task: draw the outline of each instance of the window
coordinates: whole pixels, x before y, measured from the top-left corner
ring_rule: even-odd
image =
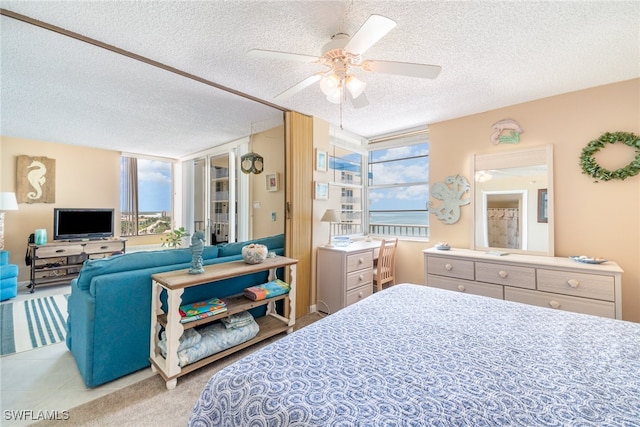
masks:
[[[172,165],[171,161],[123,156],[121,160],[121,236],[132,236],[162,233],[173,228],[172,215]]]
[[[426,132],[422,132],[419,136],[403,137],[384,142],[375,142],[370,144],[369,149],[368,174],[368,229],[370,234],[419,237],[428,237],[429,216],[427,208],[428,198],[429,153]]]

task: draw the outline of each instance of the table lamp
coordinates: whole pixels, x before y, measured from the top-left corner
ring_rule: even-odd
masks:
[[[14,210],[18,210],[18,206],[16,197],[14,192],[0,192],[0,249],[4,249],[4,221],[5,211]]]
[[[333,247],[332,240],[332,223],[339,223],[341,220],[340,215],[338,211],[334,209],[327,209],[321,218],[321,222],[329,222],[329,240],[325,247]]]

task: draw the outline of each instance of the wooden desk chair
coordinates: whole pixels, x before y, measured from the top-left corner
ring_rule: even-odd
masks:
[[[379,250],[377,262],[374,268],[373,274],[374,292],[382,290],[383,284],[388,283],[391,285],[395,285],[395,252],[398,240],[396,237],[392,239],[383,239]]]

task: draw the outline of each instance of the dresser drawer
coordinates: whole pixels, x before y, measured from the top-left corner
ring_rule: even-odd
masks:
[[[481,283],[453,278],[448,278],[440,276],[433,276],[429,275],[427,278],[427,286],[458,292],[459,292],[490,297],[498,299],[503,299],[503,286]]]
[[[347,275],[347,280],[346,289],[349,290],[363,285],[366,283],[370,283],[372,287],[373,278],[373,271],[370,269],[367,270],[351,273]]]
[[[475,267],[476,281],[498,284],[530,289],[536,289],[536,273],[534,268],[522,267],[505,264],[496,264],[492,263],[476,262]]]
[[[346,306],[353,304],[373,294],[373,287],[372,282],[368,284],[351,290],[346,293]]]
[[[538,269],[538,273],[537,286],[538,290],[589,298],[593,298],[606,301],[615,301],[615,289],[613,277],[593,274],[587,274],[568,271],[562,271]]]
[[[615,304],[612,302],[607,302],[551,293],[506,287],[505,288],[505,299],[508,300],[527,304],[579,313],[584,313],[604,317],[615,318]]]
[[[372,268],[373,266],[373,256],[372,251],[362,252],[363,253],[352,254],[347,256],[346,264],[347,268],[347,273],[363,269]],[[324,268],[332,268],[332,266],[327,266]]]
[[[124,245],[122,242],[112,241],[104,241],[102,242],[94,242],[86,244],[85,249],[85,253],[90,254],[101,253],[105,253],[122,252],[124,249]]]
[[[427,257],[427,270],[430,275],[435,275],[473,280],[474,280],[474,265],[473,261],[461,260],[456,259],[432,256]]]
[[[61,257],[66,256],[79,255],[84,252],[84,247],[80,244],[75,245],[46,246],[38,247],[35,251],[35,258],[50,258],[59,256]]]

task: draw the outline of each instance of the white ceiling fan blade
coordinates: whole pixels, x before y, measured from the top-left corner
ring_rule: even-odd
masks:
[[[355,55],[360,55],[372,46],[398,24],[394,21],[381,15],[371,15],[363,25],[358,30],[344,47],[344,50]]]
[[[432,79],[437,77],[441,71],[441,67],[437,65],[432,65],[400,62],[372,60],[367,60],[362,63],[362,68],[366,71],[401,75],[413,77],[426,78]]]
[[[321,59],[316,56],[307,55],[292,53],[276,51],[265,50],[257,49],[252,49],[247,52],[247,56],[264,58],[275,59],[279,59],[292,61],[305,62],[310,63],[317,62]]]
[[[347,95],[349,98],[354,108],[357,109],[365,107],[369,105],[368,99],[365,94],[364,92],[357,97],[358,98],[353,98],[349,91],[347,91]]]
[[[281,101],[286,99],[320,80],[322,76],[322,73],[317,73],[305,79],[274,97],[274,101],[275,100]]]

